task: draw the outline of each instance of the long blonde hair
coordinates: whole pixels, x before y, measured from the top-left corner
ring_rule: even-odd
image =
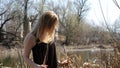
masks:
[[[34,36],[38,38],[44,34],[44,32],[48,32],[52,40],[53,38],[54,40],[54,34],[56,26],[57,28],[58,22],[58,16],[52,11],[48,11],[44,13],[43,13],[41,17],[40,17],[38,21],[34,27],[32,31],[33,32],[31,33],[36,35]],[[42,40],[41,39],[41,41],[42,41]]]

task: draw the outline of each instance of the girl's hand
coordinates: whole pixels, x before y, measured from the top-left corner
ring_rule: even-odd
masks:
[[[59,65],[62,66],[67,66],[70,62],[68,59],[63,61],[62,62],[58,61]]]
[[[41,65],[40,64],[41,68],[47,68],[47,65]]]
[[[47,65],[35,65],[34,68],[47,68]]]
[[[66,65],[68,65],[70,61],[69,60],[65,60],[61,62],[61,64]]]

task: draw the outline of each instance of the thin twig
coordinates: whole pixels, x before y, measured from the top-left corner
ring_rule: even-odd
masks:
[[[113,0],[114,4],[120,9],[120,7],[117,1],[115,0]]]

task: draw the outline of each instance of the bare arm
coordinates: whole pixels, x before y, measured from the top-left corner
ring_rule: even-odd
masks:
[[[30,59],[29,58],[31,51],[32,47],[35,45],[34,36],[33,36],[30,34],[28,34],[25,39],[23,43],[24,45],[24,49],[23,56],[25,61],[28,65],[32,66],[32,68],[36,68],[33,66],[36,66],[36,64]]]
[[[24,48],[23,57],[26,63],[33,68],[47,68],[47,65],[39,65],[33,62],[29,57],[32,49],[35,45],[35,37],[33,35],[29,34],[28,34],[25,39],[23,43],[24,44]]]

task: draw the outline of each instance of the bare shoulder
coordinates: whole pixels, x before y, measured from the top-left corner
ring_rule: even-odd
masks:
[[[28,33],[25,38],[23,44],[24,42],[25,47],[26,45],[29,46],[27,45],[32,46],[35,44],[35,37],[30,33]]]

